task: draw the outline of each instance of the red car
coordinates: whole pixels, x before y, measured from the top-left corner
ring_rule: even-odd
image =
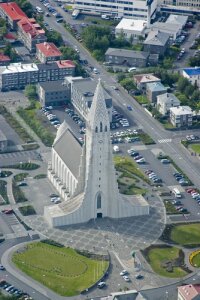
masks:
[[[187,193],[191,194],[192,192],[196,192],[196,190],[192,188],[187,188],[186,191]]]

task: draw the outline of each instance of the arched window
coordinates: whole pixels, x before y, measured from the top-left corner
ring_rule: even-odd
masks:
[[[98,130],[98,127],[96,126],[95,131],[97,134]]]
[[[101,209],[101,194],[99,193],[97,197],[97,209]]]
[[[100,123],[100,132],[104,131],[103,130],[103,126],[101,121]]]
[[[105,126],[105,132],[107,132],[107,126]]]

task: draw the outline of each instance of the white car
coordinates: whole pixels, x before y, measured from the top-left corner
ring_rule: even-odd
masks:
[[[127,276],[123,276],[123,278],[126,282],[130,282],[130,278]]]
[[[124,275],[128,274],[127,270],[123,270],[120,272],[120,276],[124,276]]]

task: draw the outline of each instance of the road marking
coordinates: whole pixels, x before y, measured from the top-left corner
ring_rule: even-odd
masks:
[[[162,139],[157,141],[159,142],[157,143],[168,143],[172,142],[172,139]]]

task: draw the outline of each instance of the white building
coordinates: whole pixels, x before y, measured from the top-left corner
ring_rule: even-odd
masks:
[[[167,24],[172,24],[177,25],[182,27],[182,29],[183,29],[187,22],[188,18],[188,16],[178,15],[172,14],[171,13],[166,21]]]
[[[193,114],[192,109],[188,106],[181,106],[177,107],[171,107],[170,110],[170,120],[173,126],[178,127],[188,127],[192,126],[192,120]]]
[[[119,218],[149,214],[149,205],[142,196],[128,196],[120,194],[118,188],[113,161],[112,147],[110,141],[110,124],[106,107],[103,89],[99,80],[88,116],[84,146],[82,147],[65,122],[61,126],[58,131],[56,138],[52,147],[52,155],[51,164],[48,169],[48,177],[61,196],[65,200],[60,204],[50,206],[46,206],[44,210],[44,215],[49,224],[54,227],[67,225],[87,222],[91,219],[106,217],[115,218]]]
[[[101,15],[102,14],[113,15],[111,16],[130,18],[134,18],[147,20],[148,13],[148,9],[146,5],[146,1],[141,0],[137,0],[133,1],[134,0],[120,1],[120,0],[115,2],[112,0],[107,1],[105,0],[96,1],[90,0],[75,0],[74,3],[74,8],[79,10],[83,12]],[[150,16],[150,17],[154,19],[157,8],[157,0],[154,0],[151,5]]]
[[[120,22],[116,27],[115,29],[115,33],[116,37],[120,35],[121,34],[123,34],[126,39],[130,39],[131,38],[134,40],[138,40],[140,36],[144,38],[145,36],[145,30],[147,26],[147,22],[143,20],[131,19],[123,18]]]
[[[169,113],[171,107],[175,107],[180,106],[180,102],[179,100],[174,94],[170,93],[165,93],[161,95],[158,95],[157,98],[157,108],[159,112],[163,115],[165,115]]]
[[[180,10],[184,8],[187,8],[192,14],[193,9],[196,8],[198,10],[200,10],[200,5],[199,0],[159,0],[160,4],[164,4],[169,6],[176,6],[176,7],[173,8],[175,9],[177,7],[177,12],[179,8],[179,10]]]
[[[200,89],[200,67],[194,67],[192,68],[187,68],[183,69],[182,73],[183,77],[187,78],[190,82],[190,83],[199,87]]]

